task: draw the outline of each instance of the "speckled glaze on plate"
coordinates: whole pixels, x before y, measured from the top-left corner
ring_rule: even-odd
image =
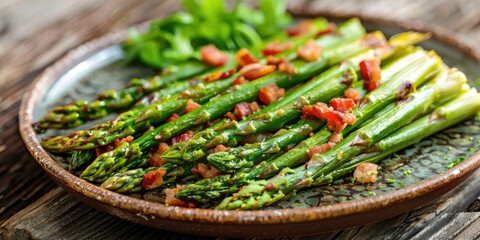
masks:
[[[318,187],[303,191],[289,199],[262,210],[250,211],[227,211],[204,209],[190,209],[175,207],[167,207],[160,203],[140,199],[156,200],[154,194],[127,196],[108,191],[81,179],[66,170],[39,145],[39,138],[31,126],[47,109],[61,99],[75,98],[93,96],[95,92],[104,88],[118,88],[131,77],[149,73],[138,67],[123,67],[117,63],[123,57],[118,45],[125,37],[125,31],[103,37],[81,46],[71,52],[50,67],[38,77],[24,97],[20,111],[20,131],[30,153],[52,178],[69,193],[89,205],[123,219],[149,226],[172,231],[211,236],[251,237],[256,236],[280,236],[309,235],[332,230],[341,229],[377,221],[403,213],[428,202],[442,195],[466,179],[480,166],[480,153],[476,152],[480,145],[480,127],[474,120],[468,121],[426,139],[411,147],[401,151],[382,162],[381,179],[376,184],[362,185],[352,183],[347,177],[328,186]],[[393,21],[357,15],[369,29],[380,29],[388,35],[407,30],[413,30],[433,33],[434,38],[421,45],[428,49],[435,49],[450,66],[458,67],[473,80],[480,76],[480,71],[477,66],[480,61],[479,53],[473,48],[459,41],[454,34],[440,28],[430,28],[418,23]],[[326,16],[330,19],[344,19],[354,16],[329,13],[308,13],[307,17]],[[463,162],[452,168],[448,167],[449,163],[459,158],[464,158]],[[387,183],[387,178],[396,178],[396,183]],[[115,84],[110,80],[105,84],[106,79],[122,80]],[[411,174],[403,174],[406,169],[411,170]]]

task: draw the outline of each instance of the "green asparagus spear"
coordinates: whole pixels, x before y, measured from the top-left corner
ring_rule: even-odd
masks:
[[[193,126],[199,125],[223,115],[234,107],[236,103],[255,100],[261,87],[274,83],[281,87],[290,87],[307,79],[317,74],[326,68],[330,64],[334,64],[349,56],[374,46],[369,46],[364,39],[369,38],[377,38],[382,39],[381,33],[377,32],[360,39],[354,40],[334,48],[325,50],[323,54],[317,61],[309,62],[298,60],[292,62],[296,70],[296,74],[292,76],[284,72],[275,72],[243,85],[238,86],[235,91],[221,96],[190,112],[145,134],[131,143],[124,143],[114,150],[100,155],[81,175],[82,178],[92,181],[103,181],[111,174],[123,166],[126,162],[139,156],[145,150],[182,132]],[[343,41],[340,36],[339,41]]]
[[[449,75],[445,77],[441,75],[433,81],[422,87],[407,99],[385,114],[351,134],[342,141],[336,144],[333,148],[322,154],[315,154],[309,162],[305,165],[292,170],[287,168],[275,177],[269,180],[262,180],[251,183],[237,193],[230,197],[225,198],[217,207],[219,209],[254,209],[269,205],[281,199],[287,195],[306,187],[311,186],[313,180],[329,174],[338,167],[367,149],[396,130],[409,123],[415,119],[429,113],[438,105],[440,105],[451,99],[459,94],[466,79],[458,76]]]
[[[470,90],[444,105],[438,108],[433,112],[415,121],[396,131],[386,138],[380,141],[370,148],[367,153],[359,155],[341,166],[330,174],[314,179],[313,185],[324,185],[341,178],[352,172],[359,163],[367,162],[376,163],[396,152],[420,141],[435,133],[473,117],[476,113],[480,111],[480,96],[474,88]],[[463,74],[459,72],[458,74]]]
[[[177,193],[177,196],[185,200],[193,200],[201,202],[220,197],[223,193],[230,193],[235,191],[241,186],[258,178],[264,178],[272,175],[284,168],[298,165],[308,159],[308,150],[316,145],[327,142],[332,133],[325,128],[312,137],[305,140],[292,149],[280,156],[270,161],[264,161],[248,171],[244,169],[236,172],[234,175],[225,175],[209,179],[202,180],[188,186],[184,189]],[[436,57],[427,57],[425,51],[418,51],[394,61],[385,68],[382,73],[384,83],[366,96],[375,100],[363,106],[361,111],[354,111],[358,122],[363,122],[371,117],[375,112],[379,111],[392,102],[399,88],[398,87],[408,80],[417,86],[422,84],[429,75],[436,72],[440,64],[440,59]],[[352,128],[343,130],[343,134],[347,134]],[[424,57],[422,58],[415,57],[417,54]],[[384,103],[377,106],[377,101]]]
[[[169,69],[166,74],[147,79],[135,79],[131,81],[129,87],[118,91],[112,90],[101,92],[94,101],[81,100],[62,106],[56,107],[46,114],[44,117],[34,124],[36,131],[41,132],[49,128],[69,128],[77,126],[89,120],[100,118],[105,116],[112,112],[124,110],[132,106],[135,102],[149,93],[164,87],[178,80],[185,79],[204,72],[212,67],[198,61],[191,61],[176,67]]]

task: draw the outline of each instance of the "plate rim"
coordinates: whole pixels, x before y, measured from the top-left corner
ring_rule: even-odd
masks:
[[[380,195],[339,203],[299,209],[247,210],[234,211],[230,210],[193,209],[170,206],[131,197],[103,189],[76,176],[57,164],[40,145],[32,126],[34,109],[48,88],[60,75],[87,56],[109,46],[120,43],[127,36],[128,28],[114,33],[107,34],[76,47],[43,71],[30,85],[21,102],[19,114],[19,128],[21,136],[31,155],[48,174],[60,183],[60,187],[67,188],[92,200],[125,211],[155,218],[162,218],[168,220],[186,221],[201,224],[239,224],[243,225],[260,224],[298,223],[316,221],[364,213],[384,208],[402,202],[415,199],[437,190],[452,182],[461,181],[480,167],[480,150],[456,166],[432,177],[417,183]],[[331,19],[345,19],[353,17],[359,18],[363,23],[375,23],[387,26],[393,26],[408,30],[432,33],[433,38],[454,48],[480,64],[480,53],[470,43],[463,40],[451,31],[439,26],[433,27],[419,22],[408,20],[395,20],[363,14],[314,11],[308,12],[294,13],[295,16],[304,17],[316,17],[321,16]],[[141,29],[145,28],[148,22],[133,26]],[[130,220],[128,217],[123,217],[119,214],[113,214],[119,217]],[[145,217],[146,222],[151,218]]]

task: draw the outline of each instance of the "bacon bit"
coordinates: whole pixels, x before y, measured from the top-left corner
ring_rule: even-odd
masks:
[[[378,174],[377,167],[378,169],[378,165],[372,163],[366,162],[365,163],[361,163],[357,165],[354,171],[353,175],[356,181],[362,183],[372,183],[376,182]]]
[[[219,145],[218,145],[214,148],[212,153],[221,152],[227,151],[229,148],[221,144]]]
[[[337,143],[341,141],[342,139],[342,135],[340,133],[336,133],[336,132],[334,133],[330,136],[329,141],[334,142],[332,143]]]
[[[229,60],[229,56],[225,53],[219,50],[212,44],[202,47],[200,51],[202,60],[207,64],[213,66],[217,67],[225,65]]]
[[[293,75],[296,71],[293,65],[284,57],[282,57],[279,59],[276,58],[271,56],[267,56],[267,64],[276,66],[280,71],[286,72]]]
[[[236,119],[242,119],[245,117],[247,117],[252,114],[261,109],[261,108],[258,103],[254,101],[254,102],[249,103],[245,102],[242,102],[235,105],[235,113]]]
[[[352,111],[355,106],[355,101],[349,98],[332,98],[330,102],[331,107],[333,107],[333,109],[342,112],[348,112]]]
[[[278,66],[279,71],[287,72],[287,73],[292,75],[295,74],[296,71],[294,67],[286,58],[282,57]]]
[[[285,95],[285,91],[283,88],[279,88],[276,84],[273,83],[261,88],[259,92],[259,100],[265,105],[269,105],[272,103],[277,101]]]
[[[227,112],[224,116],[226,118],[231,119],[229,120],[233,121],[237,120],[235,114],[231,112]]]
[[[263,50],[262,48],[262,53],[267,56],[270,55],[275,55],[282,52],[293,48],[294,46],[294,44],[290,42],[282,43],[281,43],[277,41],[272,41],[274,42],[270,42]]]
[[[236,72],[236,71],[237,70],[232,68],[227,71],[223,72],[215,72],[205,77],[204,80],[206,82],[212,82],[220,79],[224,79],[232,75]]]
[[[205,164],[201,163],[196,163],[192,169],[191,168],[191,172],[202,177],[202,178],[207,179],[208,177],[208,179],[212,178],[221,174],[222,173],[212,166],[210,166],[210,167]]]
[[[240,69],[240,75],[246,79],[249,80],[253,80],[269,74],[273,72],[276,68],[275,66],[269,65],[265,65],[257,63],[255,63],[247,65]]]
[[[360,98],[360,92],[357,90],[353,88],[349,88],[347,89],[346,89],[344,93],[344,97],[349,98],[355,101],[358,101]]]
[[[163,142],[159,144],[157,151],[150,156],[148,162],[149,165],[154,167],[158,167],[164,165],[167,161],[163,159],[161,159],[161,155],[169,149],[169,145]]]
[[[187,102],[186,111],[186,112],[190,112],[201,106],[201,105],[189,99]]]
[[[166,173],[166,169],[164,168],[158,168],[158,169],[151,171],[145,174],[142,180],[142,185],[143,189],[149,190],[154,189],[160,187],[163,183],[163,177]]]
[[[315,37],[317,38],[322,36],[330,34],[334,34],[337,33],[337,27],[335,23],[331,22],[328,25],[328,27],[326,29],[322,30],[317,33],[316,33]]]
[[[364,81],[364,88],[368,90],[368,91],[372,91],[378,87],[380,85],[381,75],[380,63],[380,59],[367,59],[369,60],[364,60],[359,63],[360,70],[362,77]]]
[[[290,37],[298,36],[307,34],[312,31],[313,22],[310,20],[301,20],[296,26],[292,27],[286,29],[287,35]]]
[[[243,48],[239,50],[236,55],[236,60],[239,66],[242,67],[248,65],[248,64],[257,63],[258,61],[250,52],[248,49]]]
[[[327,120],[327,125],[328,129],[336,133],[340,133],[347,125],[347,124],[352,125],[355,123],[356,119],[354,115],[348,112],[343,112],[336,110],[332,107],[329,107],[324,103],[319,102],[313,105],[309,105],[305,106],[302,110],[303,113],[302,118],[316,117],[317,118]]]
[[[171,116],[166,119],[166,122],[170,122],[180,117],[180,115],[176,113],[173,113]]]
[[[315,146],[308,151],[308,154],[311,159],[315,154],[321,154],[327,151],[332,148],[335,144],[334,142],[328,141],[330,142],[319,145]]]
[[[239,77],[234,80],[233,79],[232,85],[236,86],[237,85],[242,85],[247,83],[250,81],[248,81],[243,77],[241,76]]]
[[[178,184],[175,188],[171,189],[165,189],[166,198],[165,199],[165,204],[168,206],[176,206],[190,208],[196,208],[197,206],[197,204],[196,203],[184,201],[175,197],[176,193],[185,188],[185,186],[178,186]]]
[[[176,143],[183,142],[190,140],[193,136],[195,134],[194,131],[190,130],[188,130],[183,133],[179,135],[175,136],[170,139],[171,145],[172,145]]]
[[[134,139],[133,136],[127,136],[127,137],[120,139],[116,139],[111,143],[105,146],[101,146],[97,147],[94,149],[96,156],[98,156],[106,152],[112,151],[125,142],[131,143]]]
[[[314,40],[308,40],[305,45],[302,46],[297,49],[297,53],[299,57],[300,58],[308,62],[311,62],[317,60],[320,56],[323,50],[323,49],[320,45],[316,44]]]

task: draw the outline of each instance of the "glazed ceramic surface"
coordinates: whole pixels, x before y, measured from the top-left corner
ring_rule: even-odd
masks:
[[[104,37],[76,49],[47,70],[33,84],[30,92],[25,96],[20,113],[20,126],[22,135],[29,150],[42,167],[65,189],[81,200],[92,206],[124,219],[151,226],[171,230],[205,235],[242,236],[269,236],[302,235],[343,228],[380,220],[412,209],[441,195],[462,181],[480,166],[479,155],[474,153],[480,148],[480,124],[474,120],[467,121],[426,139],[387,158],[381,162],[380,178],[376,183],[365,185],[353,182],[349,176],[328,185],[303,190],[290,198],[261,210],[253,211],[222,211],[206,209],[187,209],[175,207],[167,207],[160,203],[162,196],[159,191],[142,194],[122,195],[102,189],[81,179],[65,170],[65,159],[50,155],[39,146],[39,138],[68,133],[74,130],[50,131],[42,135],[36,135],[31,127],[31,123],[36,121],[52,106],[78,99],[91,99],[101,90],[122,88],[130,78],[147,76],[154,73],[150,70],[137,66],[125,66],[122,62],[123,54],[118,44],[125,38],[124,32]],[[423,48],[436,50],[448,65],[458,68],[466,73],[473,85],[478,87],[476,80],[480,75],[477,53],[466,45],[458,41],[442,29],[430,29],[436,38],[422,44]],[[399,23],[384,20],[365,18],[367,28],[381,30],[389,36],[407,29],[426,30],[424,26],[405,22]]]

